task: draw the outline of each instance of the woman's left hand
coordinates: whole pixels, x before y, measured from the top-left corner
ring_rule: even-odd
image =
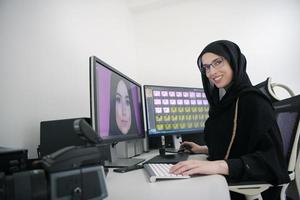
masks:
[[[178,163],[170,168],[170,173],[177,174],[187,175],[202,174],[208,175],[211,174],[217,174],[228,175],[228,167],[227,163],[223,160],[212,161],[192,160],[186,160],[188,161],[183,161]]]

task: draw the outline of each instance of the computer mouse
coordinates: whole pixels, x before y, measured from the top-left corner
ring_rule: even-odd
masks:
[[[193,148],[191,146],[186,144],[182,144],[179,149],[178,152],[179,153],[193,153],[191,149]]]

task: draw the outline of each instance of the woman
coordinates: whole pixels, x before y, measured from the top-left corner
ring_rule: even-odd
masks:
[[[271,102],[257,89],[253,87],[246,72],[246,59],[236,44],[225,40],[221,40],[212,43],[205,47],[198,59],[198,65],[202,75],[202,79],[204,90],[210,105],[209,117],[205,125],[205,138],[207,146],[201,146],[191,142],[184,142],[183,145],[189,146],[194,153],[204,153],[208,154],[208,161],[190,160],[178,163],[171,168],[170,172],[176,174],[192,175],[195,174],[220,174],[225,175],[228,181],[252,181],[257,180],[266,181],[272,184],[277,185],[288,181],[287,169],[282,152],[282,142]],[[236,194],[231,194],[234,199],[243,197]],[[271,198],[276,200],[273,193]]]
[[[111,90],[110,113],[110,131],[109,135],[120,135],[133,134],[132,130],[136,130],[136,125],[133,105],[131,91],[128,82],[116,75],[112,75],[111,78]]]

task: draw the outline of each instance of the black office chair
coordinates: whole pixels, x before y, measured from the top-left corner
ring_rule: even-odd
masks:
[[[295,172],[297,160],[298,152],[298,146],[300,130],[300,121],[299,123],[300,115],[300,95],[299,95],[283,100],[274,104],[277,120],[278,125],[280,130],[283,141],[283,147],[285,159],[288,161],[288,170],[291,181],[295,180]],[[281,191],[281,199],[285,199],[286,195],[285,194],[287,188],[289,184],[284,184]]]
[[[283,89],[288,95],[289,96],[295,96],[294,92],[287,86],[279,83],[272,83],[271,78],[272,77],[268,77],[266,80],[256,85],[256,87],[260,89],[273,103],[281,100],[283,98],[279,98],[278,94],[275,94],[279,92],[278,88],[279,89]],[[298,157],[297,159],[296,167],[296,172],[294,173],[298,174],[295,179],[296,186],[298,191],[300,191],[300,181],[298,176],[300,175],[300,160]],[[300,196],[300,194],[297,195]],[[299,150],[299,145],[298,148]]]
[[[283,146],[284,154],[288,167],[289,176],[291,181],[295,180],[295,170],[297,161],[299,136],[300,132],[300,95],[299,95],[280,101],[273,103],[275,109],[277,122],[282,136],[283,142]],[[245,195],[247,200],[262,199],[261,193],[273,186],[267,183],[259,182],[257,183],[238,183],[233,185],[229,185],[229,190]],[[282,200],[286,199],[286,190],[289,184],[289,183],[282,185],[280,199]]]
[[[256,85],[255,87],[261,90],[273,103],[281,100],[275,92],[275,88],[281,88],[285,90],[289,95],[290,96],[295,96],[294,92],[287,86],[282,84],[276,83],[272,83],[272,81],[271,77],[268,77],[266,80]]]
[[[281,134],[283,141],[284,156],[288,165],[288,170],[290,178],[290,182],[295,180],[295,170],[297,161],[298,149],[298,145],[300,130],[300,124],[299,120],[300,116],[300,95],[296,96],[280,101],[275,94],[273,88],[271,91],[272,85],[270,82],[270,77],[267,80],[257,86],[262,92],[268,96],[273,103],[274,109],[275,107],[276,118]],[[245,195],[247,200],[262,199],[261,193],[273,186],[267,183],[262,182],[252,183],[245,183],[229,184],[229,190],[235,192]],[[289,184],[289,183],[281,185],[281,190],[280,199],[282,200],[286,199],[286,190]],[[289,95],[294,95],[292,91],[288,87],[284,86],[283,88],[287,88]],[[276,84],[276,86],[280,85],[281,88],[283,86],[280,84]]]

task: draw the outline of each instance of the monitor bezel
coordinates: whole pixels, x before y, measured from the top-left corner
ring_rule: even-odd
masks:
[[[167,88],[171,88],[190,89],[194,89],[198,90],[199,89],[203,91],[204,93],[204,89],[199,87],[192,87],[176,86],[160,85],[156,85],[146,84],[148,85],[143,85],[144,99],[144,104],[145,114],[146,120],[145,118],[146,124],[146,129],[147,137],[152,137],[150,138],[165,136],[177,136],[191,134],[200,134],[204,133],[204,128],[200,128],[196,130],[186,131],[181,131],[183,132],[177,131],[179,132],[175,131],[168,133],[164,133],[150,134],[149,132],[150,128],[149,127],[148,116],[149,118],[148,113],[146,93],[146,88],[149,87],[154,87]]]
[[[119,142],[132,140],[137,139],[141,139],[145,138],[146,133],[145,132],[143,113],[143,111],[142,86],[134,80],[116,69],[102,60],[95,56],[91,56],[90,59],[90,105],[91,123],[93,128],[96,132],[98,136],[102,139],[102,143],[107,144],[111,144]],[[97,83],[96,71],[97,63],[98,63],[113,73],[115,73],[136,86],[137,86],[140,93],[141,99],[140,98],[141,102],[140,108],[141,112],[141,129],[142,133],[141,134],[131,135],[122,135],[114,136],[110,138],[106,138],[102,137],[101,136],[98,129],[98,117],[96,110],[98,109],[97,104],[97,89],[95,86]]]

